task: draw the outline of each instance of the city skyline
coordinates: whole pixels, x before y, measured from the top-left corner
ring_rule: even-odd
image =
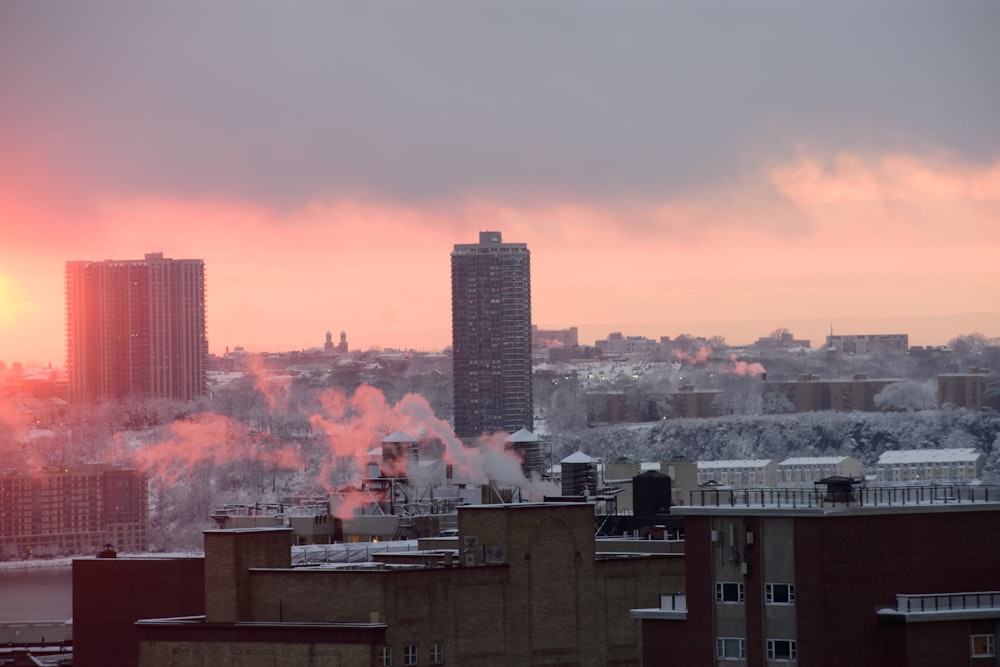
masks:
[[[827,333],[908,333],[911,345],[938,345],[969,332],[1000,338],[1000,269],[995,260],[1000,248],[1000,94],[992,68],[1000,49],[991,28],[1000,22],[1000,5],[979,0],[948,4],[916,0],[902,16],[894,3],[643,3],[529,3],[393,2],[146,4],[99,0],[77,8],[43,0],[0,8],[0,81],[10,93],[0,140],[0,361],[63,365],[66,349],[63,266],[77,257],[124,259],[154,252],[206,261],[208,350],[282,351],[322,346],[326,331],[346,331],[352,348],[442,349],[450,344],[448,250],[482,230],[497,229],[532,248],[533,323],[542,328],[579,327],[581,344],[618,332],[642,336],[721,335],[731,344],[747,344],[782,326],[819,346]]]

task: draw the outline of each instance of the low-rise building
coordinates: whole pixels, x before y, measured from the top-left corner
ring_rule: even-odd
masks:
[[[968,482],[980,479],[987,459],[983,452],[975,448],[951,448],[947,449],[898,450],[884,452],[879,458],[875,467],[876,482],[905,483],[938,481],[949,482]]]
[[[844,456],[828,456],[826,457],[790,457],[778,463],[778,484],[785,486],[806,486],[811,488],[813,484],[823,479],[831,477],[859,478],[862,473],[862,463],[854,457]]]
[[[777,482],[777,463],[771,459],[748,459],[740,460],[697,461],[698,485],[704,485],[708,484],[731,487],[768,487],[775,486]]]
[[[871,334],[849,335],[831,335],[826,338],[826,347],[830,350],[845,354],[868,354],[879,351],[895,351],[906,352],[908,348],[908,334]]]

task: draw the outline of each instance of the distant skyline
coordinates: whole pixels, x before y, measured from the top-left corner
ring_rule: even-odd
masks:
[[[351,348],[441,349],[450,344],[449,251],[491,229],[532,248],[532,320],[541,328],[579,327],[582,344],[618,331],[634,336],[721,335],[731,344],[746,344],[782,326],[820,346],[832,325],[835,333],[908,333],[912,345],[941,344],[968,332],[1000,338],[1000,91],[994,69],[1000,58],[1000,5],[993,0],[891,2],[777,2],[434,0],[161,3],[16,1],[0,4],[0,86],[5,92],[4,123],[0,124],[0,361],[63,365],[66,345],[63,276],[67,260],[137,259],[150,252],[206,262],[209,350],[283,351],[322,346],[327,331],[346,331]]]

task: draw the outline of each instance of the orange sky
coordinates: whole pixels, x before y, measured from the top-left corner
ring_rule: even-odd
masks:
[[[167,3],[38,1],[0,4],[0,90],[5,91],[0,141],[0,361],[62,365],[65,342],[63,272],[67,260],[136,259],[149,252],[206,261],[209,350],[286,351],[322,345],[326,332],[346,331],[351,347],[443,348],[450,343],[450,251],[455,243],[476,242],[480,230],[500,230],[506,241],[527,243],[532,253],[533,320],[543,328],[577,327],[588,345],[614,331],[643,336],[722,335],[732,344],[748,343],[782,326],[820,346],[832,326],[836,333],[909,333],[911,344],[942,344],[967,332],[1000,338],[1000,87],[998,83],[1000,4],[990,0],[911,0],[902,14],[896,2],[832,3],[825,1],[730,3],[579,0],[564,2],[430,0]]]
[[[532,252],[533,319],[541,327],[580,326],[582,342],[590,343],[612,331],[645,335],[724,335],[730,344],[747,343],[782,326],[818,345],[832,324],[837,333],[910,333],[911,344],[942,344],[958,334],[977,332],[1000,337],[996,297],[1000,279],[1000,164],[981,169],[960,168],[898,156],[871,162],[845,154],[826,169],[810,158],[775,166],[762,176],[773,188],[747,187],[631,206],[614,201],[605,207],[569,202],[532,207],[512,207],[486,200],[403,208],[373,201],[335,201],[281,214],[237,202],[158,198],[94,199],[94,232],[86,238],[62,238],[67,223],[50,211],[5,192],[0,219],[21,218],[45,233],[45,242],[0,248],[0,360],[62,364],[64,355],[62,272],[67,259],[141,258],[146,251],[206,260],[210,351],[219,354],[239,344],[252,351],[301,349],[321,345],[326,331],[346,331],[352,347],[444,348],[450,341],[449,253],[454,243],[474,242],[480,229],[500,229],[507,241],[527,242]]]

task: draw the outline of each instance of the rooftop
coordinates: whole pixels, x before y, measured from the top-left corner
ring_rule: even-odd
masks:
[[[757,468],[765,466],[771,463],[772,459],[744,459],[742,460],[728,460],[706,461],[698,461],[696,466],[700,469],[744,468]]]
[[[924,462],[974,462],[984,454],[979,450],[974,448],[951,448],[946,449],[897,450],[884,452],[878,459],[878,465]]]
[[[930,484],[926,485],[870,487],[848,484],[817,484],[815,489],[782,487],[733,489],[725,488],[691,490],[689,504],[670,508],[672,514],[715,514],[721,512],[784,514],[827,514],[904,512],[909,511],[1000,510],[1000,486]]]
[[[794,465],[828,465],[842,463],[850,457],[844,456],[827,456],[825,457],[793,457],[785,459],[779,463],[779,466]]]

